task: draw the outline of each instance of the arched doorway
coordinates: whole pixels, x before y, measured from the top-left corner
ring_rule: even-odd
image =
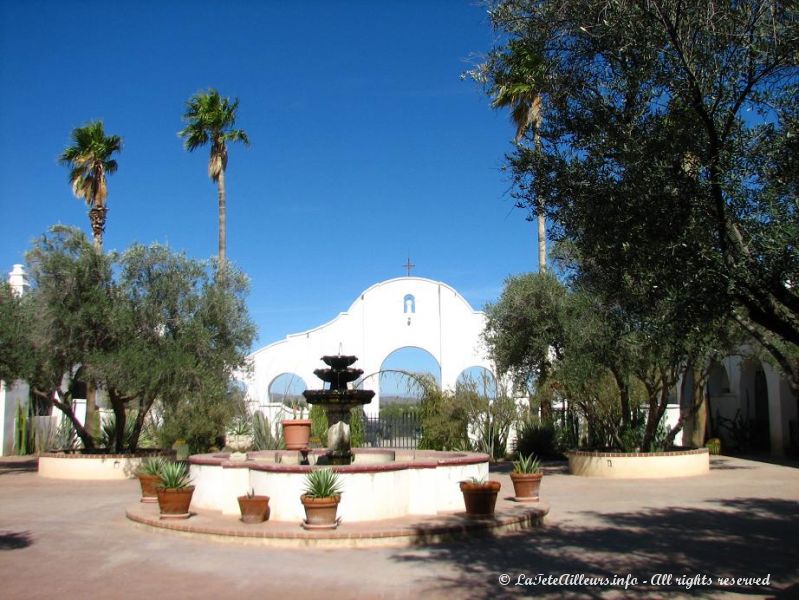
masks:
[[[759,359],[751,358],[744,361],[741,367],[740,418],[735,422],[736,432],[740,431],[739,436],[742,446],[747,444],[750,448],[740,448],[744,450],[749,450],[757,452],[767,452],[771,450],[770,434],[768,388],[765,372],[762,364]]]
[[[418,404],[422,397],[423,390],[419,380],[424,377],[433,380],[437,386],[441,388],[441,369],[437,360],[427,351],[417,347],[404,347],[393,351],[381,363],[379,378],[379,396],[381,409],[394,404],[406,405],[411,404]]]

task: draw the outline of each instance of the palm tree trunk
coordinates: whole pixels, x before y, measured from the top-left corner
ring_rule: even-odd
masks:
[[[544,203],[540,198],[536,198],[536,212],[538,231],[537,235],[538,245],[538,255],[539,273],[546,273],[546,232],[545,211]],[[541,143],[538,131],[538,126],[536,125],[534,133],[534,147],[536,151],[540,150]]]
[[[544,273],[546,270],[546,232],[545,215],[542,207],[539,205],[537,212],[538,238],[538,254],[539,272]]]
[[[103,206],[93,206],[89,212],[89,216],[93,237],[95,250],[99,253],[102,253],[103,235],[105,226],[107,209]]]
[[[219,233],[218,257],[220,268],[225,264],[226,260],[226,203],[225,174],[224,169],[221,169],[217,180],[218,190]]]

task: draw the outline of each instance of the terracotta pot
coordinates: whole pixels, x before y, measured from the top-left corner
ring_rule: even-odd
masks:
[[[305,510],[306,515],[306,519],[302,526],[308,529],[334,529],[339,525],[336,517],[338,505],[340,501],[340,496],[327,497],[321,498],[315,498],[302,495],[300,498]]]
[[[190,486],[181,489],[169,488],[157,488],[157,495],[161,516],[161,518],[188,518],[191,501],[194,490],[194,486]]]
[[[311,430],[311,420],[286,420],[282,421],[284,439],[287,450],[298,450],[309,447],[309,443]]]
[[[241,513],[241,521],[245,523],[260,523],[268,520],[270,512],[269,507],[269,503],[270,497],[261,495],[249,496],[246,495],[237,497]]]
[[[490,481],[478,483],[463,480],[460,484],[460,488],[463,494],[467,516],[474,517],[480,517],[491,516],[494,514],[497,495],[501,487],[500,483],[496,481]]]
[[[532,474],[530,473],[511,473],[510,476],[513,483],[515,499],[521,501],[533,501],[537,502],[539,499],[539,490],[543,474],[539,473]]]
[[[141,502],[152,503],[157,502],[157,493],[156,486],[160,481],[160,476],[154,475],[139,474],[138,477],[140,484],[142,493]]]

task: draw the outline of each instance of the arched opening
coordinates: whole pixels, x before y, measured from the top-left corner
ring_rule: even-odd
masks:
[[[485,367],[473,366],[462,371],[459,375],[456,381],[456,390],[467,389],[474,391],[480,395],[492,399],[497,398],[497,387],[496,380],[492,372]]]
[[[730,425],[730,430],[741,450],[761,451],[766,452],[770,450],[770,437],[768,395],[768,387],[762,363],[757,359],[751,358],[744,361],[741,367],[741,376],[740,409],[735,420]]]
[[[711,397],[717,397],[730,393],[730,384],[727,372],[723,365],[715,361],[710,368],[708,378],[708,391]]]
[[[381,410],[393,404],[418,404],[422,396],[422,388],[419,382],[420,378],[431,378],[440,389],[441,383],[441,369],[437,360],[427,351],[417,347],[404,347],[394,351],[387,356],[381,365],[379,377],[379,393]]]
[[[292,409],[305,407],[306,405],[302,392],[308,387],[305,382],[299,375],[292,373],[282,373],[273,379],[268,388],[268,398],[270,403],[274,403],[281,404]]]

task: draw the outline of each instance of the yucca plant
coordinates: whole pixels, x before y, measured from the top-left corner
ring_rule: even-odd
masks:
[[[177,462],[166,462],[160,470],[161,483],[158,487],[162,489],[184,489],[190,486],[191,482],[187,467],[185,463]]]
[[[542,472],[540,460],[532,453],[528,455],[519,454],[519,460],[513,462],[514,469],[513,470],[514,473],[531,474],[537,474]]]
[[[341,495],[341,481],[338,475],[331,468],[315,469],[307,474],[305,480],[305,488],[304,493],[307,497],[314,498],[327,498]]]
[[[142,461],[137,471],[141,475],[158,476],[160,477],[164,467],[168,462],[162,457],[148,457]]]

